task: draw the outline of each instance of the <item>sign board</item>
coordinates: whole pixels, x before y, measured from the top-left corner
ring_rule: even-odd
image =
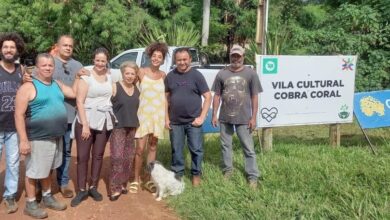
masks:
[[[354,105],[354,112],[358,121],[363,129],[369,128],[390,127],[390,90],[383,90],[385,91],[364,92],[355,94]]]
[[[300,125],[317,124],[350,123],[353,119],[353,109],[354,87],[357,56],[264,56],[256,55],[257,71],[264,91],[259,94],[258,127],[270,127]]]

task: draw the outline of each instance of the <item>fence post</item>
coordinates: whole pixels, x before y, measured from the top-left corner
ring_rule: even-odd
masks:
[[[264,152],[270,151],[272,150],[273,142],[272,128],[263,128],[262,133],[262,145]]]
[[[331,124],[329,127],[329,142],[332,147],[339,147],[340,145],[340,124]]]

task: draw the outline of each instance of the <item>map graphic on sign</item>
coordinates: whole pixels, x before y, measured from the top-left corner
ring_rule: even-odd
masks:
[[[363,129],[371,128],[390,127],[390,90],[384,90],[382,91],[377,91],[356,93],[354,103],[354,112],[360,124]]]
[[[367,97],[363,97],[360,101],[360,107],[363,114],[369,117],[374,116],[372,115],[376,114],[379,116],[384,116],[385,114],[385,106],[383,103],[371,96],[365,96]]]

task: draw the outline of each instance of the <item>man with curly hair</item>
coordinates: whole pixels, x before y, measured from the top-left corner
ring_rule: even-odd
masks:
[[[19,155],[18,138],[15,126],[14,118],[15,106],[15,99],[16,93],[22,82],[23,69],[21,65],[16,62],[24,50],[24,41],[17,33],[5,33],[0,36],[0,46],[1,50],[0,55],[1,58],[0,63],[0,159],[4,145],[5,147],[6,173],[4,183],[4,191],[3,198],[7,213],[13,213],[17,211],[18,206],[15,200],[18,188],[19,170]]]

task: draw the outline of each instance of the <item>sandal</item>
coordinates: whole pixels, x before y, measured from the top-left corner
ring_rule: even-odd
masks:
[[[155,193],[157,190],[157,188],[153,181],[149,181],[147,182],[142,186],[145,188],[145,189],[152,193]]]
[[[131,184],[130,182],[129,188],[129,192],[134,194],[137,193],[138,193],[139,185],[139,183],[137,182],[132,182]]]

